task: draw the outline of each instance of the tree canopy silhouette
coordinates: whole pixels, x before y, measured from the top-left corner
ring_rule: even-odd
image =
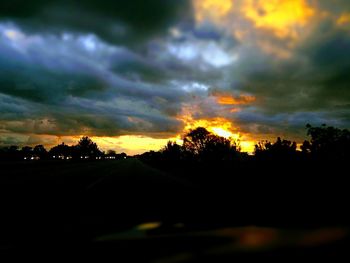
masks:
[[[161,150],[162,156],[163,154],[164,159],[178,161],[185,158],[184,154],[185,154],[182,146],[178,145],[176,142],[168,141],[167,145],[162,149]]]
[[[43,145],[36,145],[33,150],[33,154],[41,158],[42,159],[47,158],[48,151],[47,153],[47,151]]]
[[[273,142],[267,141],[259,142],[259,143],[255,145],[255,155],[257,158],[270,159],[292,159],[296,156],[297,152],[297,146],[296,142],[294,142],[284,139],[282,140],[279,136],[276,141],[277,142],[271,143]]]
[[[218,136],[210,132],[203,127],[199,127],[190,131],[184,136],[183,143],[183,151],[186,153],[190,153],[191,155],[199,160],[228,160],[234,158],[240,150],[237,141],[232,141],[223,137]]]
[[[306,126],[307,130],[307,134],[312,137],[310,141],[305,141],[301,147],[302,151],[307,154],[311,154],[315,158],[322,159],[326,159],[335,160],[333,159],[343,160],[350,157],[350,131],[346,129],[341,129],[328,126],[324,124],[320,127],[314,127],[309,124]]]
[[[69,146],[64,143],[57,145],[50,149],[49,153],[52,157],[55,156],[61,156],[65,157],[72,156],[74,154],[74,150],[73,147]]]
[[[86,156],[93,157],[100,156],[102,153],[99,149],[96,143],[95,143],[88,137],[86,136],[81,138],[76,146],[76,151],[82,156]]]

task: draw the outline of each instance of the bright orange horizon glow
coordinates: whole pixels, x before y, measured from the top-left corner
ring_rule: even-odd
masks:
[[[235,131],[231,122],[222,118],[210,119],[192,120],[186,124],[182,133],[166,138],[153,138],[149,136],[139,135],[124,135],[116,137],[110,136],[99,136],[87,135],[91,140],[97,144],[102,151],[114,150],[119,153],[124,152],[131,155],[141,154],[148,151],[157,151],[161,149],[166,145],[168,141],[173,141],[180,145],[183,143],[182,137],[190,130],[200,127],[203,127],[214,134],[231,140],[239,141],[242,153],[243,152],[253,153],[256,142],[247,135]],[[64,143],[68,145],[76,145],[82,136],[87,136],[82,134],[82,135],[67,136],[45,135],[41,135],[42,143],[49,149],[59,144]],[[34,146],[40,143],[35,143],[29,146]]]
[[[241,151],[250,153],[254,152],[255,145],[255,141],[251,140],[248,136],[237,131],[237,128],[234,127],[232,122],[224,118],[223,118],[201,119],[195,120],[190,116],[185,115],[180,119],[186,123],[184,130],[184,134],[185,133],[198,127],[202,127],[206,129],[214,134],[231,140],[238,141],[241,147]]]

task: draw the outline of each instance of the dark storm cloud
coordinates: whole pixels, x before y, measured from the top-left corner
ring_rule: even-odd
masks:
[[[0,92],[11,102],[2,107],[1,123],[5,132],[24,133],[72,135],[86,133],[100,135],[145,134],[161,137],[181,131],[183,124],[177,118],[183,103],[190,102],[193,95],[204,88],[198,81],[208,81],[208,77],[221,74],[211,72],[205,76],[193,65],[169,52],[169,45],[175,39],[167,36],[171,26],[179,26],[188,32],[192,29],[190,1],[87,1],[76,4],[66,1],[17,1],[5,3],[0,12],[3,18],[0,24],[1,35],[0,44]],[[189,33],[193,39],[200,41],[219,39],[220,34],[208,26]],[[206,50],[202,50],[194,59],[210,61],[209,57],[204,57]],[[198,43],[189,47],[190,52],[195,51]],[[222,51],[214,45],[217,54],[221,55]],[[190,45],[191,41],[187,35],[184,40]],[[19,111],[18,104],[27,105]]]
[[[32,1],[20,0],[15,0],[11,1],[6,1],[1,4],[0,15],[6,18],[16,19],[19,21],[23,21],[29,26],[39,26],[44,31],[46,26],[51,30],[56,27],[58,29],[62,28],[86,32],[94,32],[100,36],[109,40],[116,40],[123,41],[131,39],[140,39],[154,35],[165,31],[173,24],[180,19],[185,23],[191,23],[191,6],[190,1],[184,0],[135,0],[131,1],[119,0],[86,0],[73,2],[68,0],[36,0]]]
[[[350,94],[349,90],[350,54],[350,36],[347,25],[342,26],[336,21],[350,10],[349,1],[317,1],[315,14],[305,27],[305,31],[296,31],[296,37],[277,37],[274,30],[258,27],[235,9],[245,1],[235,1],[232,15],[216,21],[206,20],[194,24],[191,1],[154,0],[146,1],[80,1],[74,4],[67,0],[37,1],[25,1],[15,0],[2,3],[0,11],[0,131],[10,143],[13,133],[23,142],[23,134],[30,134],[36,142],[38,134],[61,135],[85,134],[107,136],[129,134],[144,134],[156,137],[170,137],[181,132],[184,126],[181,114],[191,114],[194,119],[223,117],[239,127],[240,131],[252,134],[273,136],[283,134],[301,138],[306,123],[319,124],[325,123],[342,127],[350,127]],[[221,105],[214,94],[226,94],[235,98],[245,95],[255,97],[253,101],[240,105]]]
[[[291,49],[291,57],[287,59],[279,58],[273,55],[261,53],[258,49],[249,53],[242,53],[242,64],[232,67],[231,83],[231,89],[249,93],[256,96],[255,110],[242,112],[231,118],[242,127],[249,129],[247,124],[265,126],[273,127],[271,134],[286,133],[289,129],[289,136],[292,136],[307,123],[318,125],[325,123],[346,128],[350,127],[350,94],[349,90],[350,80],[349,74],[350,70],[350,54],[346,51],[350,49],[350,35],[347,30],[338,26],[335,19],[327,19],[317,25],[309,36],[299,41],[295,48]]]
[[[181,123],[174,118],[181,106],[179,102],[186,98],[186,94],[167,80],[159,81],[163,67],[157,61],[149,62],[146,54],[138,54],[125,47],[109,44],[92,34],[75,34],[67,32],[60,34],[44,34],[40,32],[27,32],[13,23],[6,22],[0,24],[0,91],[2,95],[1,116],[2,125],[7,132],[23,133],[30,132],[40,134],[81,134],[86,133],[100,135],[113,135],[151,133],[163,135],[176,132],[181,128]],[[155,72],[153,77],[146,72]],[[44,124],[50,123],[50,125],[41,125],[44,119]]]

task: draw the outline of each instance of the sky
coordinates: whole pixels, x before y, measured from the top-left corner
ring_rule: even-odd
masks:
[[[0,7],[0,146],[45,144],[48,148],[63,141],[72,145],[83,135],[88,135],[104,150],[110,149],[131,154],[160,149],[169,140],[181,141],[181,135],[200,125],[219,135],[240,140],[243,151],[251,152],[256,142],[264,139],[273,140],[278,136],[301,142],[306,138],[305,124],[319,125],[326,124],[342,128],[350,128],[350,0],[133,0],[98,0],[74,1],[62,0],[3,0]]]

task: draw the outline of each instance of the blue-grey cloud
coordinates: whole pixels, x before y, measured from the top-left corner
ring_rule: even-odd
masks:
[[[306,123],[319,124],[325,123],[343,127],[350,127],[349,60],[350,36],[346,26],[339,25],[339,17],[350,12],[349,2],[338,0],[331,6],[328,1],[315,1],[314,10],[325,15],[312,18],[304,31],[295,37],[280,37],[267,28],[259,28],[238,10],[221,21],[206,20],[196,23],[191,1],[85,1],[74,5],[67,1],[15,1],[5,1],[0,12],[0,130],[2,140],[11,142],[17,137],[22,143],[24,134],[31,134],[32,142],[37,140],[39,135],[73,135],[86,134],[108,136],[131,134],[146,134],[153,137],[170,137],[181,132],[185,124],[181,119],[181,114],[190,114],[197,119],[221,117],[231,121],[243,132],[260,135],[283,135],[301,138]],[[241,105],[220,104],[214,94],[225,94],[238,98],[243,94],[257,99]],[[236,7],[244,2],[238,1]],[[72,12],[65,11],[69,7]]]

